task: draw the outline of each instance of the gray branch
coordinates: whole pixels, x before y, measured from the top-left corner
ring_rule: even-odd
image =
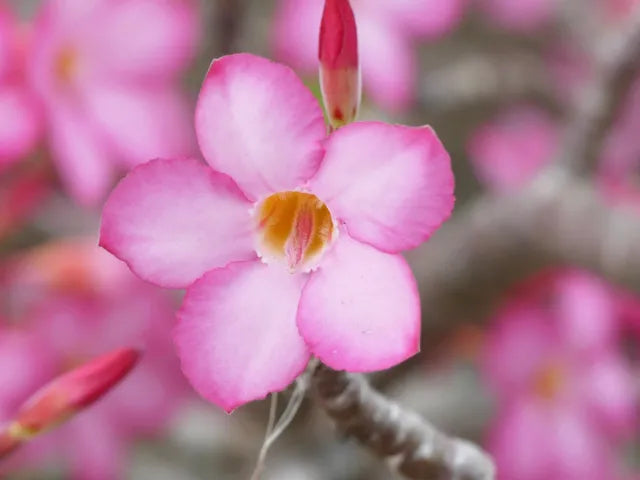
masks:
[[[464,440],[450,437],[441,432],[414,412],[403,410],[401,406],[373,390],[361,375],[334,371],[320,364],[313,376],[313,391],[319,403],[336,424],[337,428],[344,434],[355,439],[379,457],[388,459],[390,464],[406,478],[414,480],[492,480],[495,476],[495,468],[490,458],[476,446]]]

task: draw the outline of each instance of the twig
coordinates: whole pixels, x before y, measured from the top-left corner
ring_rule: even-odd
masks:
[[[414,412],[403,410],[401,406],[374,391],[361,375],[337,372],[320,364],[313,376],[313,391],[320,404],[344,434],[353,437],[379,457],[386,458],[406,478],[414,480],[492,480],[495,476],[495,469],[490,458],[472,443],[445,435]]]

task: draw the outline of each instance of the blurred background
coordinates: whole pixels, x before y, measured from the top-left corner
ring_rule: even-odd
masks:
[[[635,0],[351,0],[358,24],[364,95],[360,118],[434,127],[450,153],[456,177],[456,209],[451,220],[429,242],[408,255],[423,295],[424,328],[421,354],[397,368],[370,376],[373,384],[391,398],[415,410],[444,431],[478,442],[494,456],[501,480],[628,480],[640,478],[640,438],[638,434],[640,317],[640,243],[640,78],[631,67],[624,81],[608,81],[608,62],[620,49],[616,39],[640,21]],[[146,354],[134,373],[102,401],[67,424],[33,441],[0,466],[1,478],[99,480],[136,479],[249,479],[264,435],[269,405],[254,403],[228,416],[197,397],[180,373],[170,334],[180,295],[145,284],[130,273],[126,266],[96,246],[101,208],[111,188],[131,167],[157,157],[199,156],[193,129],[193,109],[200,84],[213,58],[236,51],[256,53],[291,65],[319,98],[316,57],[322,0],[0,0],[0,423],[11,419],[19,405],[46,381],[96,355],[122,345],[144,346]],[[336,432],[330,420],[308,399],[294,422],[270,453],[263,478],[277,480],[380,480],[397,478],[378,460]],[[596,108],[616,97],[592,132],[579,138],[586,146],[571,147],[571,137],[592,94]],[[584,152],[593,159],[568,180],[556,170],[566,155]]]

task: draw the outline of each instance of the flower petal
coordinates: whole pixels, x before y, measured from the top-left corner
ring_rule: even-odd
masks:
[[[202,396],[229,412],[247,402],[265,397],[268,393],[284,389],[302,372],[309,359],[309,353],[296,328],[295,317],[300,293],[307,276],[291,275],[286,269],[270,267],[258,261],[234,263],[223,269],[214,270],[206,274],[189,288],[178,316],[179,320],[174,336],[184,373]]]
[[[94,130],[87,123],[81,114],[60,104],[50,118],[50,141],[54,159],[62,182],[71,195],[79,202],[86,205],[94,205],[102,199],[111,184],[113,177],[113,168],[110,158],[110,154],[101,143]]]
[[[253,200],[274,192],[293,189],[303,183],[314,174],[322,158],[321,140],[325,137],[326,129],[322,112],[317,101],[290,69],[260,57],[247,54],[238,54],[223,57],[212,64],[201,91],[196,112],[196,130],[201,149],[208,163],[215,169],[228,174],[235,180],[249,198]]]
[[[119,86],[100,84],[85,92],[84,99],[91,115],[105,137],[111,144],[128,167],[133,166],[161,156],[166,157],[184,157],[195,153],[195,137],[191,127],[192,123],[190,109],[186,101],[177,91],[170,87],[157,88],[150,86],[143,88],[128,86],[124,88]]]
[[[94,8],[91,25],[93,29],[86,36],[91,45],[95,66],[101,75],[140,78],[157,81],[158,77],[165,78],[178,72],[185,67],[195,53],[199,29],[196,3],[192,0],[130,0],[122,2],[104,2],[101,8]]]
[[[316,72],[318,67],[318,58],[319,34],[324,1],[320,0],[310,0],[306,1],[294,0],[278,0],[273,25],[271,30],[273,47],[276,58],[291,66],[297,70],[308,74]]]
[[[447,33],[457,26],[466,10],[466,0],[396,0],[392,1],[384,0],[373,0],[369,2],[376,13],[390,19],[407,29],[410,33],[424,37],[433,38],[439,37]]]
[[[30,152],[38,140],[41,129],[39,116],[33,100],[23,88],[0,85],[0,168],[19,160]]]
[[[420,301],[414,277],[409,267],[401,256],[387,254],[354,240],[343,234],[323,260],[319,270],[313,273],[302,294],[297,318],[299,330],[313,354],[331,368],[352,371],[370,371],[386,369],[403,361],[419,351],[420,329]]]
[[[366,91],[378,103],[388,110],[395,112],[401,111],[407,108],[415,93],[415,84],[417,77],[417,62],[409,40],[400,27],[391,23],[386,19],[381,19],[371,15],[359,15],[356,9],[363,83]]]
[[[234,183],[225,175],[213,171],[194,159],[185,160],[154,160],[136,168],[116,187],[107,201],[103,212],[100,244],[119,258],[125,261],[135,273],[144,279],[162,286],[178,288],[187,286],[210,269],[223,266],[232,261],[254,258],[249,210],[250,205]]]
[[[334,216],[344,222],[349,233],[355,239],[372,245],[381,250],[393,253],[416,247],[427,239],[451,213],[454,202],[453,190],[454,182],[449,156],[430,127],[414,128],[376,123],[363,122],[349,125],[334,133],[326,143],[326,155],[322,166],[310,183],[310,188],[329,208]]]

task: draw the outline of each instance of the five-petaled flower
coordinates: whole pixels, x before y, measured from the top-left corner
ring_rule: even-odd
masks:
[[[390,368],[419,350],[420,304],[415,279],[400,252],[421,245],[449,215],[454,205],[454,182],[449,156],[430,127],[413,128],[374,122],[351,123],[327,137],[320,105],[289,68],[246,53],[218,58],[211,66],[200,94],[196,114],[196,133],[208,167],[193,159],[158,159],[135,168],[115,189],[104,207],[100,244],[125,262],[142,278],[165,287],[188,287],[174,336],[185,375],[202,395],[227,411],[286,387],[304,369],[312,353],[331,368],[353,371],[369,371]]]

